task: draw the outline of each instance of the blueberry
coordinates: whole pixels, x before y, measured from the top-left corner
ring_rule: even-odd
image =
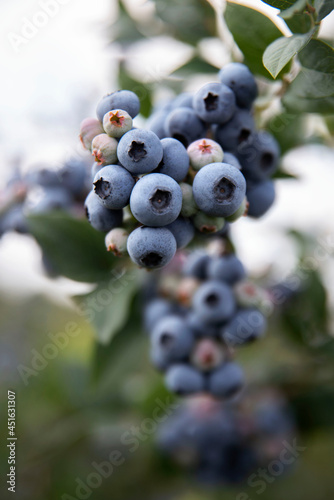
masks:
[[[220,145],[216,142],[210,139],[201,139],[191,143],[187,149],[187,151],[190,159],[190,163],[194,170],[199,170],[206,165],[217,162],[222,162],[224,154],[222,149]]]
[[[141,174],[151,172],[156,168],[157,168],[162,159],[163,153],[163,147],[158,137],[153,132],[146,130],[135,129],[126,133],[121,139],[118,145],[117,152],[118,158],[122,165],[133,174]]]
[[[118,109],[116,109],[108,112],[104,115],[103,120],[103,126],[104,130],[110,137],[119,138],[123,136],[127,132],[132,129],[132,119],[130,115],[126,111]]]
[[[82,121],[80,128],[80,133],[79,137],[81,142],[85,149],[91,152],[91,147],[93,139],[98,135],[102,134],[104,132],[103,128],[101,124],[98,119],[92,118],[87,118]]]
[[[201,392],[205,389],[205,380],[203,374],[194,368],[186,364],[177,364],[170,367],[167,372],[165,380],[167,388],[172,392],[181,395],[186,395],[195,394]]]
[[[224,152],[224,163],[226,163],[235,167],[240,170],[242,169],[242,168],[238,159],[233,154],[228,152]]]
[[[248,140],[242,143],[238,149],[237,154],[242,167],[243,172],[246,177],[255,181],[260,180],[266,180],[273,175],[277,168],[280,155],[280,148],[275,138],[267,132],[261,131],[250,136]]]
[[[234,316],[229,323],[222,328],[221,333],[223,338],[227,345],[232,346],[241,345],[252,341],[262,336],[265,332],[267,325],[266,319],[258,309],[252,308],[248,308],[246,309],[240,309]]]
[[[29,185],[33,187],[37,185],[46,188],[61,188],[61,179],[58,171],[51,169],[42,167],[33,171],[28,173],[24,181]]]
[[[165,125],[167,134],[171,137],[178,140],[186,147],[194,141],[204,136],[205,136],[205,126],[192,109],[185,107],[180,107],[170,112],[167,117]]]
[[[217,281],[212,280],[204,283],[196,292],[193,298],[193,307],[200,319],[205,322],[212,324],[223,322],[229,320],[235,312],[236,308],[235,300],[231,289],[227,284]]]
[[[186,318],[187,323],[193,331],[196,338],[209,337],[218,337],[220,332],[216,325],[211,325],[205,322],[197,315],[196,311],[190,311]]]
[[[231,88],[235,94],[237,105],[242,108],[250,109],[258,93],[257,85],[254,77],[246,65],[239,63],[230,63],[222,68],[219,73],[219,78],[221,82]]]
[[[132,191],[130,199],[130,207],[133,214],[136,219],[143,224],[150,226],[156,227],[168,225],[176,219],[180,213],[182,205],[182,192],[180,187],[175,180],[168,176],[163,174],[152,173],[141,178],[136,184]]]
[[[158,110],[153,113],[148,121],[147,126],[149,130],[155,133],[158,137],[160,139],[166,138],[167,134],[165,126],[166,119],[168,114],[168,111],[162,110]]]
[[[108,232],[105,238],[105,243],[107,251],[111,252],[116,256],[122,256],[127,255],[127,242],[129,234],[125,229],[121,228],[115,228]]]
[[[167,228],[139,227],[132,232],[128,238],[127,249],[132,260],[141,267],[152,268],[162,268],[170,262],[174,256],[177,248],[175,239],[173,235]]]
[[[205,338],[197,341],[192,351],[190,361],[193,366],[202,371],[207,372],[211,371],[216,368],[222,364],[225,358],[225,352],[221,342],[211,338]]]
[[[237,151],[246,142],[247,142],[255,131],[255,125],[254,120],[250,112],[244,109],[238,109],[232,118],[228,122],[218,126],[215,131],[215,140],[220,144],[222,148],[232,152]],[[227,162],[225,158],[223,162]]]
[[[270,180],[264,181],[247,186],[247,199],[249,203],[248,214],[251,217],[257,218],[263,216],[269,209],[273,204],[275,200],[275,190],[274,183]]]
[[[124,208],[129,202],[130,196],[135,183],[134,179],[128,171],[122,167],[117,165],[108,165],[99,170],[94,179],[93,186],[94,184],[94,190],[103,205],[107,208],[115,210]]]
[[[232,166],[225,163],[212,163],[202,168],[197,174],[194,180],[193,187],[193,192],[195,201],[200,210],[209,215],[217,217],[226,217],[235,213],[240,206],[245,196],[246,190],[246,182],[244,177],[239,170]]]
[[[207,274],[208,266],[212,258],[205,252],[197,250],[199,251],[192,252],[187,258],[184,264],[183,269],[183,275],[190,276],[196,278],[200,280],[204,280],[207,279]]]
[[[71,193],[75,196],[79,196],[83,194],[86,190],[87,176],[87,167],[86,163],[81,160],[74,158],[72,158],[65,163],[59,172],[59,176],[61,180],[62,185]]]
[[[102,122],[105,114],[112,110],[116,109],[120,109],[126,111],[133,119],[139,112],[140,108],[140,104],[138,96],[134,93],[130,91],[126,90],[119,90],[103,97],[98,104],[96,112],[98,119]]]
[[[93,139],[92,144],[92,154],[97,164],[102,166],[117,163],[117,151],[118,143],[116,139],[110,137],[106,134],[100,134]]]
[[[161,144],[163,148],[163,156],[161,161],[156,171],[163,174],[167,175],[171,177],[178,182],[181,182],[186,176],[188,172],[189,166],[189,158],[186,150],[182,143],[175,139],[171,138],[166,138],[161,140]]]
[[[14,231],[20,234],[29,234],[29,229],[25,214],[22,205],[18,204],[9,209],[6,213],[2,215],[1,220],[1,226],[0,231],[2,235],[7,232]]]
[[[224,123],[231,119],[236,110],[236,102],[234,92],[228,87],[220,83],[210,83],[203,86],[195,95],[193,101],[193,108],[196,113],[204,122],[211,123]]]
[[[190,220],[182,217],[178,217],[175,221],[165,227],[170,230],[174,236],[177,244],[177,248],[185,248],[192,240],[194,238],[195,232],[194,226]]]
[[[211,259],[208,265],[208,275],[209,279],[213,279],[222,281],[230,285],[234,285],[236,282],[243,280],[246,276],[246,272],[242,263],[234,254],[230,254],[222,257],[216,258]]]
[[[98,172],[104,167],[103,166],[95,162],[94,163],[91,168],[91,176],[93,181],[95,177],[97,173]]]
[[[72,199],[68,191],[63,188],[45,188],[40,191],[38,198],[37,197],[29,207],[29,201],[28,199],[27,212],[35,214],[48,212],[56,210],[66,210],[70,209],[72,203]]]
[[[103,206],[100,201],[98,196],[92,190],[88,195],[86,199],[85,204],[86,213],[88,220],[94,229],[103,232],[107,232],[116,227],[121,226],[122,222],[123,215],[121,210],[110,210]]]
[[[213,217],[206,214],[200,211],[193,217],[193,223],[197,230],[204,234],[214,234],[220,231],[224,227],[225,223],[225,219],[221,217]]]
[[[182,192],[182,202],[181,215],[184,217],[190,217],[196,214],[198,210],[198,209],[193,196],[193,190],[191,185],[186,183],[181,183],[180,185]]]
[[[217,397],[227,398],[231,397],[235,395],[240,391],[244,384],[244,376],[243,371],[237,363],[233,362],[228,362],[224,364],[210,375],[208,383],[208,389],[211,394]]]
[[[161,298],[157,298],[150,301],[146,306],[144,310],[144,320],[145,330],[150,333],[151,333],[156,324],[163,318],[172,314],[175,312],[175,308],[173,304],[169,301]]]
[[[182,107],[192,108],[193,106],[193,94],[189,92],[183,92],[174,98],[171,103],[171,109],[174,109]]]
[[[192,331],[189,327],[184,319],[175,315],[170,316],[166,316],[158,321],[155,326],[152,333],[151,338],[152,352],[154,352],[156,357],[162,361],[167,365],[172,363],[179,362],[188,358],[192,349],[194,342],[194,336]]]

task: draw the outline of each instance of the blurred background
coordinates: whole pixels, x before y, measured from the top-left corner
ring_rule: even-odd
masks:
[[[131,454],[120,437],[151,417],[156,407],[172,400],[163,387],[162,379],[149,364],[148,340],[139,327],[140,304],[138,286],[119,296],[102,322],[103,326],[113,324],[113,342],[96,343],[98,317],[93,325],[75,306],[74,296],[85,296],[78,301],[82,305],[93,288],[91,281],[48,276],[41,263],[42,252],[32,236],[8,232],[0,239],[0,310],[1,428],[6,434],[6,397],[8,388],[17,391],[18,479],[16,496],[21,499],[115,498],[200,500],[206,498],[257,498],[256,489],[243,485],[206,488],[162,456],[154,443],[154,432],[147,432],[137,438],[138,448]],[[203,84],[217,79],[217,70],[233,57],[242,57],[221,17],[224,2],[199,0],[103,0],[94,3],[76,0],[15,0],[11,2],[0,1],[2,77],[0,139],[1,158],[0,187],[5,191],[6,183],[17,166],[24,172],[32,171],[40,164],[56,169],[72,156],[89,161],[78,139],[79,124],[86,116],[94,116],[96,103],[102,95],[119,88],[129,88],[139,95],[142,112],[134,124],[143,126],[155,105],[183,91],[194,91]],[[239,355],[250,383],[260,391],[270,385],[288,402],[296,422],[295,438],[305,449],[290,472],[270,483],[260,495],[263,499],[329,499],[334,493],[332,473],[334,408],[333,365],[334,245],[333,194],[334,176],[333,121],[305,113],[283,145],[282,175],[277,180],[277,203],[263,219],[254,221],[246,218],[233,227],[232,238],[238,253],[254,280],[268,287],[289,277],[302,275],[302,291],[271,317],[269,333],[264,341],[242,351]],[[95,470],[92,464],[106,460],[112,450],[119,450],[126,458],[99,486],[75,495],[77,484]],[[42,362],[38,356],[53,337],[72,328],[76,331],[54,357]],[[239,2],[259,8],[286,29],[276,18],[277,11],[258,0]],[[334,14],[324,19],[321,36],[333,43]],[[0,452],[2,478],[7,472],[7,450],[2,446]],[[135,279],[140,285],[142,277],[139,272]]]

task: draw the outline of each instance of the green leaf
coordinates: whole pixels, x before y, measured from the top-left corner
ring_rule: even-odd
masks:
[[[296,35],[289,37],[282,37],[273,42],[265,51],[263,57],[263,63],[274,78],[276,78],[289,61],[303,48],[305,47],[310,40],[312,33],[309,33],[305,35]]]
[[[289,173],[282,170],[277,170],[273,176],[272,179],[284,179],[297,180],[298,178],[298,177],[294,175]]]
[[[283,35],[277,27],[268,17],[254,9],[228,2],[225,13],[225,21],[235,40],[240,49],[243,53],[245,58],[245,62],[253,73],[270,78],[270,75],[263,66],[262,61],[262,57],[266,47]]]
[[[325,18],[328,14],[329,15],[334,8],[334,0],[314,0],[314,8],[315,8],[318,15],[317,16],[317,20],[318,22]]]
[[[302,66],[302,70],[290,86],[283,99],[283,103],[288,111],[300,113],[310,112],[311,113],[330,114],[334,113],[334,50],[327,44],[319,40],[313,40],[299,53],[299,59]]]
[[[140,284],[138,277],[138,271],[135,269],[127,272],[123,271],[113,272],[109,281],[101,282],[93,292],[84,295],[73,297],[78,305],[80,311],[94,327],[96,332],[96,337],[101,344],[107,344],[124,326],[128,318],[130,311],[130,305],[134,296],[137,291]]]
[[[289,8],[295,4],[297,0],[261,0],[265,3],[273,7],[277,8],[281,10],[284,10]]]
[[[294,33],[306,33],[311,30],[312,26],[311,16],[307,13],[305,11],[307,4],[307,0],[297,0],[293,6],[288,9],[281,12],[280,17],[282,17],[288,26],[290,30]]]
[[[282,154],[283,154],[292,149],[299,146],[304,143],[306,135],[305,130],[304,117],[298,114],[284,112],[271,119],[268,126],[268,130],[272,133],[278,142],[279,142]]]
[[[52,265],[58,273],[71,279],[84,282],[95,282],[105,278],[109,275],[115,263],[120,261],[108,254],[105,248],[104,239],[104,234],[94,230],[86,220],[78,220],[63,212],[57,211],[48,213],[41,215],[28,216],[29,231],[35,238]]]

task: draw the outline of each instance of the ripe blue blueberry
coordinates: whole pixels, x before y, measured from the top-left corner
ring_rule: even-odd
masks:
[[[236,152],[243,144],[249,140],[251,135],[255,132],[255,125],[254,120],[250,112],[244,109],[237,109],[236,113],[233,116],[228,122],[218,126],[215,131],[215,139],[221,146],[225,150]],[[225,157],[223,162],[226,162]]]
[[[139,112],[140,108],[140,104],[138,96],[134,93],[130,91],[126,90],[119,90],[103,97],[98,104],[96,110],[98,119],[102,122],[105,114],[112,110],[116,109],[120,109],[126,111],[133,119]]]
[[[213,279],[222,281],[228,284],[233,285],[237,282],[242,280],[246,278],[246,273],[243,265],[241,262],[234,254],[232,254],[216,258],[211,259],[208,265],[208,275],[209,279]]]
[[[122,210],[110,210],[103,206],[100,201],[98,196],[92,190],[88,195],[86,199],[85,204],[86,213],[88,220],[92,226],[97,230],[103,232],[107,232],[116,227],[121,226],[123,217]]]
[[[185,248],[192,240],[194,238],[195,232],[194,226],[190,220],[183,217],[178,217],[175,221],[165,227],[170,230],[174,236],[177,244],[177,248]]]
[[[211,325],[204,321],[197,315],[196,311],[190,311],[186,318],[187,323],[194,333],[196,338],[209,337],[218,337],[220,332],[218,325]]]
[[[161,144],[163,148],[163,156],[161,161],[156,171],[156,172],[167,175],[171,177],[178,182],[181,182],[186,176],[188,172],[189,166],[189,158],[186,150],[182,143],[175,139],[171,138],[165,138],[161,140]]]
[[[13,231],[22,234],[29,234],[29,229],[28,224],[25,215],[25,211],[22,204],[17,204],[19,205],[15,205],[5,213],[2,217],[0,222],[1,224],[0,231],[2,235],[7,232]]]
[[[162,159],[163,153],[163,148],[161,142],[154,132],[146,130],[135,129],[126,133],[120,140],[117,150],[118,159],[123,166],[133,174],[141,174],[151,172],[156,168],[157,168]]]
[[[72,202],[72,198],[69,192],[65,188],[61,187],[48,187],[42,189],[39,194],[38,198],[35,199],[31,198],[32,204],[28,198],[27,207],[26,205],[27,212],[35,214],[48,212],[56,210],[66,210],[70,209]]]
[[[183,267],[183,275],[193,277],[200,280],[204,280],[208,278],[207,277],[208,266],[211,260],[211,258],[206,252],[198,250],[188,255]]]
[[[170,316],[166,316],[158,321],[153,330],[151,337],[151,341],[152,351],[158,359],[163,360],[165,365],[186,360],[189,356],[194,343],[194,336],[192,331],[189,327],[184,319],[175,315]]]
[[[129,202],[130,196],[135,183],[134,179],[128,171],[122,167],[117,165],[108,165],[99,170],[94,179],[93,186],[94,184],[94,190],[103,205],[107,208],[115,210],[124,208]]]
[[[265,131],[261,131],[250,136],[247,141],[244,141],[237,150],[237,155],[242,167],[242,171],[247,178],[254,180],[266,180],[273,175],[277,168],[280,155],[280,148],[275,138],[269,133]]]
[[[241,63],[230,63],[222,68],[219,73],[219,78],[221,82],[231,88],[235,94],[237,105],[242,108],[250,109],[258,93],[257,85],[253,75],[247,66]]]
[[[192,109],[185,107],[182,107],[172,110],[167,117],[165,125],[168,136],[178,140],[186,147],[188,147],[190,143],[200,138],[205,136],[205,126],[203,122]]]
[[[273,205],[275,198],[275,188],[273,182],[269,180],[247,185],[247,199],[249,203],[248,214],[251,217],[257,218],[263,216],[269,209]]]
[[[145,330],[150,333],[152,332],[154,327],[161,319],[174,313],[175,311],[174,305],[170,301],[160,298],[156,298],[150,301],[145,307],[144,312],[144,320]]]
[[[228,346],[238,346],[252,341],[264,335],[267,325],[266,319],[258,309],[251,308],[237,310],[237,312],[228,324],[221,328],[221,333],[222,337]]]
[[[165,380],[167,388],[172,392],[181,395],[186,395],[195,394],[201,392],[205,389],[205,380],[204,375],[194,368],[186,364],[177,364],[171,366],[167,371]]]
[[[224,364],[209,376],[208,387],[209,392],[213,395],[217,397],[225,398],[229,398],[237,394],[242,388],[244,384],[244,376],[243,371],[240,366],[236,363],[231,361]]]
[[[85,162],[76,158],[72,158],[65,163],[59,173],[62,185],[70,192],[75,196],[80,196],[86,190],[86,186],[88,177],[87,166]]]
[[[231,288],[226,284],[222,282],[211,280],[213,281],[208,281],[201,285],[194,295],[193,300],[193,307],[196,313],[201,320],[210,324],[220,323],[229,320],[235,312],[236,308],[236,303]]]
[[[152,114],[148,121],[147,126],[148,129],[156,134],[159,139],[167,138],[167,134],[165,126],[166,119],[169,112],[163,109],[159,109]]]
[[[130,199],[130,204],[131,212],[138,221],[148,226],[159,227],[167,225],[173,222],[179,216],[182,205],[182,192],[180,187],[175,180],[168,176],[163,174],[152,173],[141,178],[136,184],[132,191]]]
[[[238,159],[232,153],[224,151],[224,163],[226,163],[235,167],[240,170],[242,169],[242,168]]]
[[[139,266],[153,269],[156,268],[162,268],[170,262],[174,256],[177,248],[176,241],[172,233],[167,228],[139,227],[132,232],[128,238],[127,249],[131,259]]]
[[[232,166],[225,163],[212,163],[202,168],[197,174],[193,183],[193,192],[195,201],[200,210],[209,215],[217,217],[226,217],[235,213],[240,206],[245,196],[246,190],[246,182],[244,177],[239,170]]]
[[[30,186],[33,187],[37,185],[46,188],[57,188],[61,187],[61,179],[58,171],[51,169],[42,167],[28,173],[25,178],[25,182]]]
[[[222,162],[224,154],[222,149],[220,145],[216,142],[210,139],[200,139],[190,144],[187,150],[192,168],[197,171],[201,169],[202,167],[211,163]]]
[[[174,98],[171,102],[171,109],[177,109],[175,108],[185,107],[192,108],[193,106],[193,94],[189,92],[183,92]]]
[[[236,102],[234,92],[228,87],[220,83],[210,83],[203,86],[195,95],[193,101],[193,108],[197,115],[206,123],[224,123],[231,119],[236,110]]]

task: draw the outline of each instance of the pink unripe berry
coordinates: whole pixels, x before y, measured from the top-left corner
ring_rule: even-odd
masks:
[[[129,235],[127,231],[122,228],[114,228],[106,235],[105,240],[106,247],[108,251],[113,253],[116,256],[122,256],[127,255],[127,241]]]
[[[92,142],[95,137],[103,133],[103,129],[98,119],[92,118],[87,118],[82,121],[80,128],[80,133],[79,137],[82,144],[85,149],[91,150]]]
[[[200,139],[190,144],[187,150],[189,157],[191,166],[197,171],[201,169],[202,167],[211,163],[222,162],[224,154],[223,150],[219,144],[214,141],[210,139]]]
[[[126,111],[117,109],[119,110],[112,110],[105,114],[103,120],[103,127],[105,131],[110,137],[119,138],[121,137],[132,128],[132,119],[130,115]]]
[[[191,357],[191,361],[193,365],[201,370],[206,371],[212,370],[222,364],[225,360],[225,353],[223,345],[219,342],[213,339],[206,338],[199,341],[196,344]]]
[[[94,157],[96,162],[100,165],[104,165],[115,164],[117,161],[117,147],[118,143],[116,139],[110,137],[106,134],[100,134],[93,139],[92,146],[92,154]]]

